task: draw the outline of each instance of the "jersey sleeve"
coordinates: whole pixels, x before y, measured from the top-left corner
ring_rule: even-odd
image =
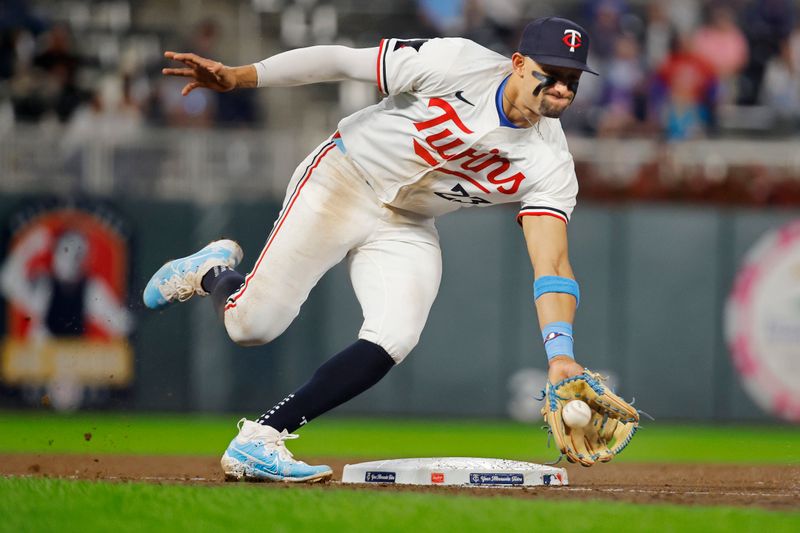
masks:
[[[517,221],[521,226],[523,216],[549,216],[557,218],[568,224],[576,203],[576,199],[578,191],[578,183],[571,157],[558,164],[542,181],[542,187],[532,190],[522,198],[520,210],[517,215]]]
[[[376,72],[377,85],[380,92],[386,95],[392,95],[410,92],[434,94],[445,91],[443,85],[449,71],[455,62],[464,44],[462,39],[447,38],[425,39],[399,39],[394,38],[381,40],[377,59]]]

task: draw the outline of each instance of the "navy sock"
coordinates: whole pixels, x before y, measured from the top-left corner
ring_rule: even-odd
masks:
[[[271,426],[279,431],[285,430],[292,432],[318,416],[342,404],[367,390],[383,378],[394,365],[394,360],[382,347],[364,340],[358,340],[319,367],[308,382],[276,405],[257,420],[261,424]]]
[[[215,266],[204,275],[201,281],[201,286],[206,292],[210,293],[214,307],[221,316],[224,307],[229,296],[238,290],[245,281],[244,275],[226,266]]]

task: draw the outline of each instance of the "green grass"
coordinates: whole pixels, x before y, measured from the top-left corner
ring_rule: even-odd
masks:
[[[35,453],[99,453],[219,455],[236,432],[234,416],[206,416],[88,413],[61,415],[45,412],[0,412],[0,452]],[[299,457],[358,457],[369,458],[447,456],[480,456],[535,460],[546,460],[554,457],[554,450],[547,450],[545,433],[535,426],[499,421],[461,421],[324,418],[314,422],[300,432],[302,438],[291,443],[291,448]],[[644,462],[800,463],[800,428],[785,426],[728,426],[678,425],[649,421],[618,460]],[[91,433],[91,440],[84,439],[86,433]]]
[[[566,517],[583,517],[569,521],[569,531],[734,531],[767,530],[771,533],[800,530],[800,514],[718,507],[707,508],[663,505],[637,505],[599,501],[567,502],[350,489],[253,485],[195,486],[89,482],[36,478],[0,478],[0,531],[208,531],[257,529],[267,531],[530,531],[566,524]],[[236,432],[234,416],[210,416],[89,413],[62,415],[46,412],[0,412],[0,453],[97,453],[218,455]],[[539,427],[500,421],[460,421],[324,418],[301,430],[303,438],[290,444],[298,457],[347,457],[480,456],[543,460],[554,457]],[[786,426],[717,426],[683,425],[650,422],[618,460],[659,462],[800,463],[800,429]]]
[[[292,489],[270,486],[216,486],[212,487],[84,482],[49,479],[0,478],[0,531],[114,531],[118,533],[129,531],[332,531],[535,531],[547,528],[568,528],[569,532],[668,531],[684,532],[765,531],[776,533],[800,530],[800,513],[771,512],[751,509],[682,507],[667,505],[639,505],[605,502],[562,502],[393,492],[305,487]]]

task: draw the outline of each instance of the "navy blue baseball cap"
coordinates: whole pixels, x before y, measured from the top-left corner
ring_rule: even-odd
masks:
[[[547,17],[534,20],[526,25],[523,31],[518,50],[522,55],[530,57],[540,64],[579,69],[596,75],[599,74],[586,64],[590,41],[588,33],[583,27],[567,19],[555,17]]]

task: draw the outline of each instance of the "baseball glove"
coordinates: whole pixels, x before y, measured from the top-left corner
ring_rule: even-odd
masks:
[[[552,435],[563,456],[573,463],[579,463],[584,466],[591,466],[597,462],[608,462],[628,445],[639,425],[639,412],[608,388],[600,375],[586,369],[583,374],[565,379],[555,384],[547,383],[545,394],[545,405],[542,409],[542,413]],[[585,428],[569,428],[562,419],[562,409],[569,401],[578,399],[586,402],[592,410],[591,422]]]

